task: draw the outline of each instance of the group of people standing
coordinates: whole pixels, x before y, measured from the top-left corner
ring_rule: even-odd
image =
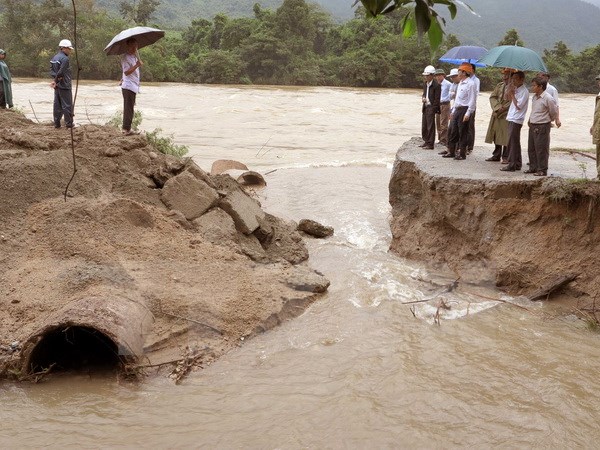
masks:
[[[64,39],[58,43],[59,50],[50,62],[50,75],[52,79],[50,86],[54,92],[53,115],[53,123],[55,128],[59,129],[64,117],[64,124],[66,128],[76,127],[73,117],[72,72],[69,58],[74,48],[70,40]],[[121,58],[122,76],[120,82],[124,105],[122,131],[124,135],[138,134],[132,127],[136,97],[140,89],[140,68],[143,64],[138,54],[138,44],[135,38],[131,38],[126,41],[127,52]],[[0,108],[13,107],[10,72],[5,62],[6,52],[0,48],[0,75],[2,79],[0,86]]]
[[[433,149],[437,123],[439,143],[447,148],[439,153],[442,157],[464,160],[473,149],[475,134],[475,117],[480,86],[474,65],[464,62],[456,69],[452,69],[447,78],[443,69],[436,70],[433,66],[427,66],[423,72],[424,80],[422,118],[422,148]],[[502,163],[501,171],[521,171],[522,163],[521,132],[529,106],[529,91],[525,85],[525,74],[521,71],[505,68],[501,69],[502,81],[496,85],[490,96],[490,104],[492,111],[485,142],[495,144],[492,156],[485,161]],[[546,73],[539,73],[531,80],[532,101],[528,123],[529,127],[528,146],[529,168],[523,172],[539,176],[547,176],[550,142],[550,131],[553,123],[560,128],[558,92],[548,81],[550,76]]]

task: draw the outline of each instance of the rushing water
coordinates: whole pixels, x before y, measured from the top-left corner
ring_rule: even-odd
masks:
[[[291,219],[312,218],[335,227],[336,235],[328,240],[310,240],[311,264],[333,281],[328,293],[302,316],[252,340],[178,386],[159,376],[137,386],[98,376],[54,379],[38,385],[0,385],[0,447],[5,448],[79,447],[240,448],[448,448],[452,447],[549,448],[597,447],[600,436],[598,405],[600,401],[598,337],[574,318],[551,319],[559,307],[539,304],[527,311],[507,304],[473,303],[468,312],[461,305],[475,299],[469,291],[496,298],[500,293],[464,286],[446,297],[460,314],[447,314],[439,326],[432,323],[431,311],[415,308],[415,317],[406,302],[427,298],[440,289],[422,280],[448,281],[420,266],[387,253],[390,238],[387,190],[391,164],[399,144],[420,131],[419,93],[407,90],[367,90],[316,88],[232,87],[165,84],[146,86],[137,103],[144,116],[142,129],[160,128],[175,135],[178,143],[189,145],[194,159],[207,171],[214,159],[237,159],[269,175],[260,199],[268,211]],[[562,129],[552,131],[553,147],[591,148],[588,131],[593,109],[593,96],[565,95],[561,105]],[[77,121],[102,123],[122,106],[116,83],[83,83],[79,91]],[[45,82],[22,79],[14,85],[14,100],[32,118],[50,121],[52,93]],[[482,145],[488,118],[487,94],[481,94],[477,144]]]

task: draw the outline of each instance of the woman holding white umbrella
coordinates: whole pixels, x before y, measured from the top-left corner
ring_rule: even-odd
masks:
[[[134,114],[134,108],[137,94],[140,89],[140,68],[143,64],[138,53],[138,44],[136,38],[130,38],[126,40],[127,52],[121,56],[121,60],[122,72],[121,87],[124,103],[122,132],[125,135],[137,134],[137,132],[132,130],[131,127]]]

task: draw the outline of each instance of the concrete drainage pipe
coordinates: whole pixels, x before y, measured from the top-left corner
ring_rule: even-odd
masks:
[[[127,298],[116,296],[86,297],[70,303],[64,308],[50,316],[43,326],[35,332],[25,341],[21,355],[21,369],[23,373],[35,373],[53,367],[52,371],[116,369],[126,363],[135,363],[142,357],[145,337],[153,321],[152,313],[143,305]]]

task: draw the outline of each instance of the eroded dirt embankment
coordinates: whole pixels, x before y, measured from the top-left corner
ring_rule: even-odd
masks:
[[[179,374],[209,362],[246,339],[301,313],[330,282],[304,264],[309,254],[295,225],[270,215],[228,175],[211,176],[188,159],[175,158],[154,151],[143,136],[124,136],[116,129],[88,124],[74,130],[77,173],[64,201],[63,193],[73,171],[70,132],[47,125],[35,124],[15,112],[0,110],[0,376],[19,376],[53,367],[86,365],[107,347],[106,358],[135,365],[156,366],[167,361],[179,361]]]
[[[538,178],[518,172],[512,173],[499,172],[500,164],[483,161],[489,155],[487,150],[477,149],[464,162],[440,158],[435,151],[426,151],[417,147],[421,140],[413,139],[402,146],[397,154],[389,186],[392,211],[391,227],[393,239],[390,249],[401,256],[448,267],[464,280],[481,281],[491,280],[512,294],[527,294],[561,275],[580,274],[570,288],[573,294],[595,297],[600,293],[600,210],[600,185],[597,181],[574,178],[579,172],[596,175],[592,160],[575,160],[572,155],[551,154],[550,170],[561,176]]]

